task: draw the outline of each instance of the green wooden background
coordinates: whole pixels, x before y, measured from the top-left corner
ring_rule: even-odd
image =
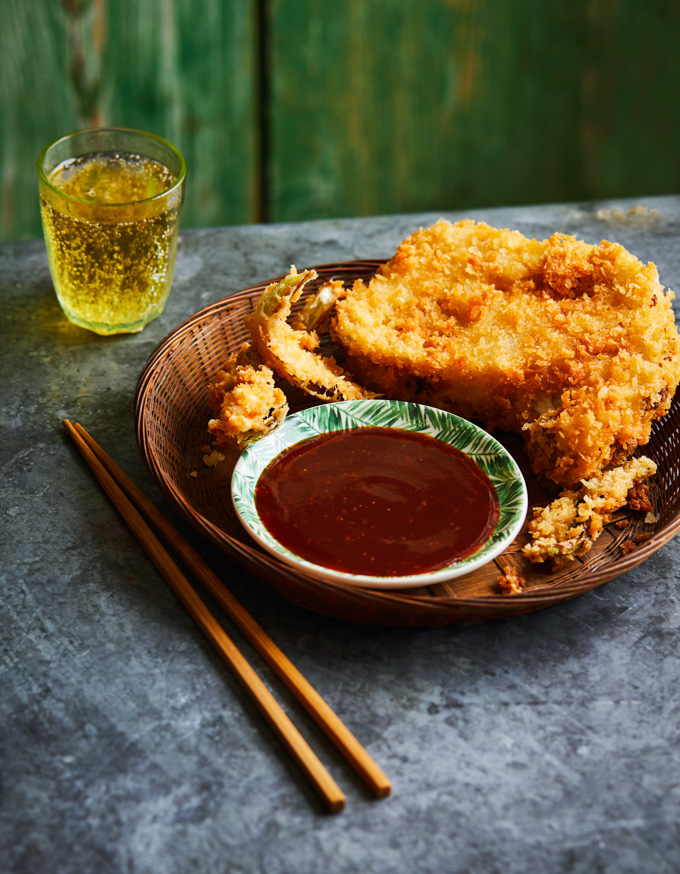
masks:
[[[44,143],[79,127],[107,124],[138,127],[167,137],[183,150],[190,170],[183,226],[192,227],[414,211],[674,193],[680,188],[680,3],[675,0],[0,0],[0,239],[40,237],[34,162]]]

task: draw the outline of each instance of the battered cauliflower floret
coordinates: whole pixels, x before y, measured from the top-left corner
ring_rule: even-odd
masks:
[[[272,431],[284,420],[288,410],[288,402],[282,390],[275,386],[273,372],[267,367],[257,363],[246,344],[239,352],[229,358],[223,370],[219,371],[214,380],[209,386],[209,403],[214,416],[208,423],[208,430],[217,445],[234,445],[242,447]]]
[[[615,511],[627,504],[629,494],[636,496],[638,486],[656,472],[656,463],[643,456],[631,459],[620,466],[604,472],[588,480],[584,480],[581,489],[565,491],[545,508],[534,508],[534,515],[529,524],[529,530],[532,540],[523,550],[523,554],[534,563],[549,561],[558,566],[588,552]]]

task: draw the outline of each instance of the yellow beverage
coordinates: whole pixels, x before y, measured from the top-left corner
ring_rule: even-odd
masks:
[[[162,162],[140,154],[118,150],[109,152],[94,152],[66,158],[45,172],[40,185],[40,205],[49,263],[57,297],[68,319],[101,334],[138,331],[162,312],[170,289],[174,265],[183,186],[177,186],[178,176]]]

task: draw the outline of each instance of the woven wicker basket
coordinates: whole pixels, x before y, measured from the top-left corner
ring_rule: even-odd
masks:
[[[538,610],[578,596],[635,567],[676,534],[680,525],[680,401],[676,398],[668,415],[655,426],[645,453],[659,465],[651,494],[656,523],[646,524],[644,514],[620,512],[586,556],[553,573],[524,561],[520,551],[527,538],[523,532],[501,558],[470,575],[428,589],[374,591],[319,581],[295,572],[254,544],[238,521],[231,503],[230,480],[236,453],[215,466],[207,466],[204,461],[208,437],[206,426],[210,415],[207,386],[228,356],[248,338],[243,322],[270,280],[251,287],[208,306],[184,322],[155,349],[140,376],[135,399],[137,439],[143,459],[165,495],[200,532],[235,559],[259,581],[284,598],[313,611],[347,621],[391,625],[442,625],[484,620]],[[380,262],[363,261],[317,266],[318,279],[307,286],[299,305],[318,285],[334,277],[349,281],[372,276]],[[495,435],[508,446],[525,473],[532,505],[547,498],[529,471],[519,440],[513,435]],[[505,596],[497,583],[501,568],[516,567],[528,584],[523,592]],[[310,405],[314,400],[286,389],[293,408]],[[639,543],[625,555],[621,544],[631,539]],[[625,529],[615,524],[626,517]]]

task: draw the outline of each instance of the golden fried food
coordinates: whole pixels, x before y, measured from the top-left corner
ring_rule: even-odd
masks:
[[[322,285],[315,294],[309,296],[300,310],[292,316],[290,323],[294,329],[304,331],[323,331],[327,329],[336,303],[345,290],[344,282],[340,280],[330,280]]]
[[[534,472],[541,478],[568,487],[630,457],[637,447],[648,442],[652,421],[666,414],[680,378],[680,342],[671,307],[672,293],[661,286],[655,265],[642,263],[620,245],[606,242],[594,246],[557,233],[543,242],[468,220],[452,224],[443,220],[410,236],[370,282],[357,281],[338,301],[331,325],[333,336],[347,351],[346,368],[360,384],[388,397],[428,403],[480,422],[486,427],[522,432]]]
[[[526,580],[522,576],[517,569],[510,566],[506,566],[498,577],[497,582],[502,594],[510,596],[521,593],[526,588]]]
[[[279,282],[270,284],[262,294],[255,311],[246,322],[251,332],[252,347],[261,357],[264,363],[282,377],[311,395],[329,401],[346,400],[375,397],[374,393],[364,389],[352,381],[332,357],[324,357],[314,352],[319,344],[319,335],[313,330],[296,330],[288,322],[292,305],[299,297],[305,284],[318,275],[311,269],[298,274],[294,265],[287,276]]]
[[[268,367],[262,365],[246,344],[226,362],[224,370],[219,371],[209,387],[209,404],[214,417],[208,421],[208,430],[217,445],[234,445],[242,448],[273,430],[282,422],[288,412],[288,402],[282,390],[275,386],[274,375]]]
[[[633,508],[638,501],[638,487],[656,472],[656,464],[646,456],[631,459],[621,465],[583,481],[581,489],[565,491],[546,507],[533,509],[534,514],[528,526],[532,540],[523,550],[523,554],[534,563],[549,561],[556,567],[588,552],[606,524],[610,521],[613,513],[628,503]],[[648,509],[649,503],[643,507],[638,504],[638,509]]]

